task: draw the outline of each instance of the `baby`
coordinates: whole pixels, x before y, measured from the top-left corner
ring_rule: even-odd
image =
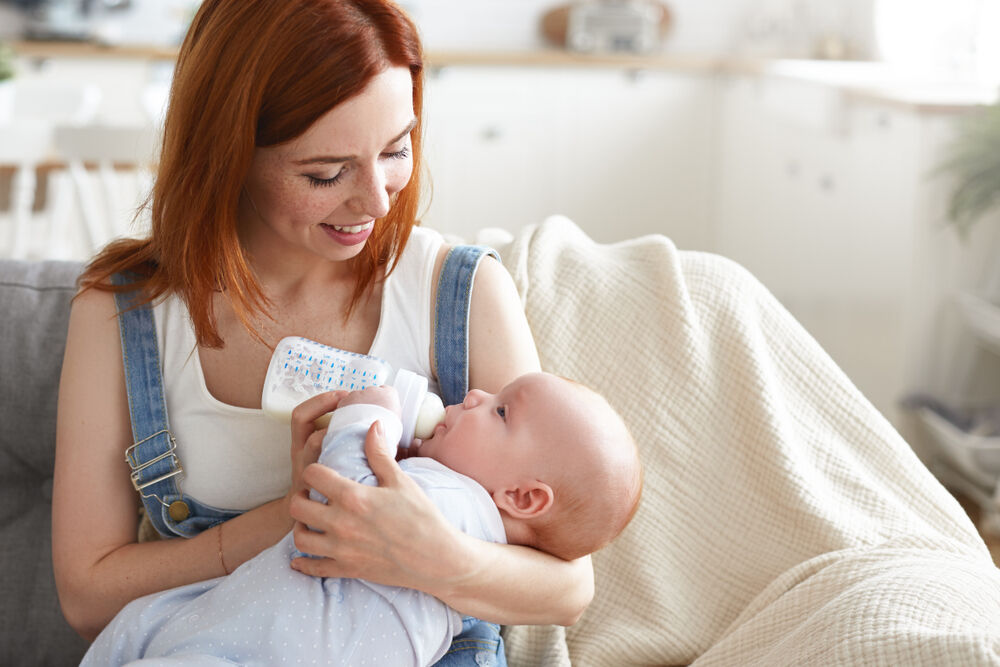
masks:
[[[580,557],[604,547],[624,529],[637,509],[643,477],[635,446],[622,420],[601,396],[578,384],[543,372],[522,376],[494,394],[473,389],[461,404],[447,407],[445,420],[401,465],[457,528],[479,539],[531,546],[568,560]],[[197,659],[199,664],[279,664],[283,659],[306,658],[339,664],[430,665],[442,657],[462,625],[461,615],[436,598],[416,590],[385,586],[357,579],[313,578],[290,569],[288,561],[298,555],[291,534],[224,577],[176,588],[136,600],[123,609],[94,642],[82,665],[118,665],[144,658]],[[325,433],[320,462],[364,484],[377,483],[364,455],[365,434],[375,421],[381,422],[388,443],[397,443],[401,429],[398,399],[392,387],[378,387],[348,394],[340,402]]]

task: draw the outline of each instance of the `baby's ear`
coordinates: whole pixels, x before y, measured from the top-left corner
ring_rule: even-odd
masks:
[[[499,508],[515,518],[522,519],[531,519],[539,517],[553,507],[554,493],[551,486],[536,480],[514,487],[498,488],[493,493],[493,500]]]

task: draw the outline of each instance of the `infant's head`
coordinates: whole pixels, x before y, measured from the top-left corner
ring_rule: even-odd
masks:
[[[419,455],[432,457],[451,468],[480,482],[491,495],[501,512],[510,543],[527,544],[569,560],[599,550],[621,532],[636,510],[641,492],[642,475],[636,447],[622,419],[601,396],[579,384],[544,372],[520,376],[495,395],[473,389],[461,404],[448,407],[445,420],[420,447]]]

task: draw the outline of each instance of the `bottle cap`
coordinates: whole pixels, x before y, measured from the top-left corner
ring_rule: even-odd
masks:
[[[423,376],[405,369],[400,369],[397,373],[395,379],[392,383],[398,394],[401,408],[402,434],[400,445],[404,447],[409,447],[414,439],[416,426],[424,398],[428,395],[427,386],[427,379]]]

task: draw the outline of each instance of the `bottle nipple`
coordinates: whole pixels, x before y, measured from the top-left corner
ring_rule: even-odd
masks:
[[[420,407],[415,424],[414,431],[414,437],[422,440],[430,437],[433,433],[436,426],[444,421],[445,417],[445,409],[442,400],[435,394],[428,392],[425,397]]]
[[[397,374],[392,384],[398,393],[401,407],[402,435],[400,443],[401,447],[410,447],[414,438],[427,438],[433,431],[435,426],[444,419],[444,407],[440,398],[427,391],[427,379],[423,376],[401,368]]]

